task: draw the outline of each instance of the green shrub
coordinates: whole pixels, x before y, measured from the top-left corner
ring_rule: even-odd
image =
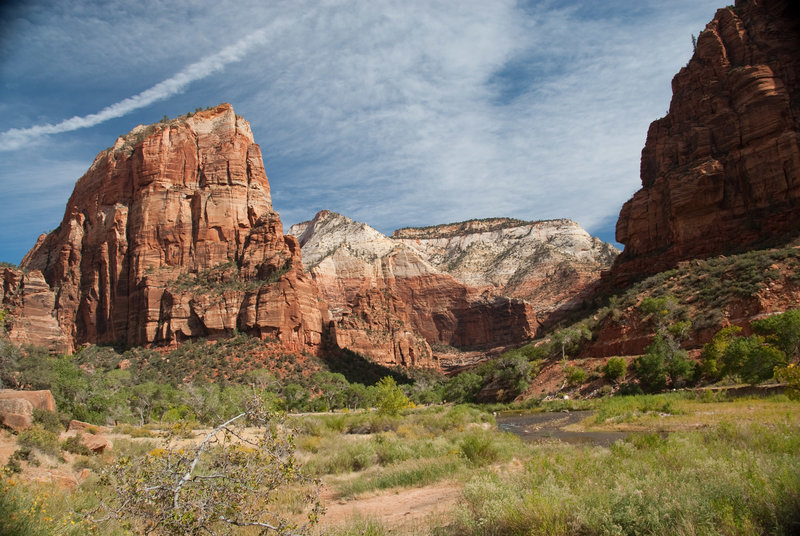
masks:
[[[26,447],[35,448],[43,453],[58,456],[60,453],[60,443],[56,434],[47,430],[39,424],[36,424],[28,429],[20,432],[17,439],[19,444]]]
[[[625,359],[621,357],[611,357],[603,367],[602,371],[606,379],[610,381],[616,381],[624,377],[627,371],[627,363]]]
[[[499,453],[494,443],[492,436],[483,432],[476,431],[466,434],[459,444],[459,451],[461,455],[474,465],[484,465],[496,461],[499,455]]]
[[[56,412],[38,409],[34,407],[33,412],[34,422],[39,424],[48,431],[55,433],[59,433],[65,430],[64,419],[65,416],[61,416]]]
[[[576,386],[582,384],[586,380],[587,376],[587,372],[583,369],[579,367],[573,366],[566,366],[564,369],[566,380],[568,385],[572,386]]]
[[[7,479],[0,477],[0,536],[44,536],[53,534],[53,527],[49,527],[41,521],[42,509],[42,503],[31,500],[19,485],[12,485]]]
[[[34,462],[35,458],[32,455],[31,449],[28,447],[20,447],[10,457],[8,462],[5,467],[5,470],[9,473],[20,473],[22,469],[20,462],[23,460],[38,466],[38,462]]]
[[[69,437],[62,442],[61,446],[62,450],[72,453],[85,456],[88,456],[94,453],[90,449],[81,442],[82,437],[81,434],[77,434],[77,435]]]

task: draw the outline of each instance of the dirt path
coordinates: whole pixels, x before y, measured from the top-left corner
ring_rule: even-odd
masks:
[[[442,482],[425,487],[395,490],[360,496],[349,501],[334,499],[331,489],[327,488],[323,491],[322,498],[327,510],[320,523],[320,528],[324,530],[341,525],[356,519],[375,519],[388,528],[388,532],[404,534],[404,528],[431,515],[445,514],[454,508],[460,498],[461,486],[451,482]]]

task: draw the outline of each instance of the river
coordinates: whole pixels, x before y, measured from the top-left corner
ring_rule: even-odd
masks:
[[[503,412],[496,415],[496,422],[499,429],[512,433],[527,441],[534,442],[552,440],[557,440],[572,444],[609,446],[618,440],[624,439],[630,434],[626,432],[608,431],[587,431],[565,430],[569,426],[575,424],[593,415],[593,412],[585,411],[561,412]]]

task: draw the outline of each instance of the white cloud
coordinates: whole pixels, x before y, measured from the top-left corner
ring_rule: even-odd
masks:
[[[63,84],[65,97],[50,108],[38,108],[21,93],[0,93],[11,109],[24,109],[29,122],[57,130],[131,112],[129,126],[191,111],[197,106],[229,101],[250,121],[257,141],[262,147],[275,203],[286,225],[311,217],[317,209],[331,208],[387,232],[397,227],[502,215],[531,219],[569,216],[591,230],[612,223],[620,206],[638,186],[639,159],[648,124],[669,106],[670,79],[691,53],[690,33],[697,33],[713,14],[717,2],[685,0],[639,2],[634,13],[626,2],[612,2],[608,16],[590,0],[576,0],[566,9],[563,2],[500,0],[453,3],[448,1],[234,1],[166,3],[146,0],[106,13],[95,26],[87,15],[97,6],[88,1],[69,3],[52,14],[45,10],[24,41],[31,45],[0,62],[3,78],[23,84],[48,76]],[[168,75],[198,57],[240,44],[242,36],[258,36],[238,57],[176,76]],[[164,83],[87,117],[98,95],[125,96],[124,91],[166,78]],[[77,116],[74,123],[51,121],[58,104]],[[118,119],[95,129],[114,128],[102,146],[110,144],[121,127]],[[94,92],[80,100],[81,83]],[[150,97],[170,97],[159,108]]]
[[[229,46],[188,66],[169,78],[158,83],[143,92],[110,105],[97,112],[83,116],[75,116],[55,124],[46,124],[23,128],[13,128],[0,133],[0,151],[8,151],[18,149],[31,142],[48,135],[62,133],[95,126],[110,119],[122,117],[134,111],[182,92],[191,83],[202,79],[222,70],[229,64],[240,60],[256,47],[266,43],[268,36],[267,31],[262,29],[246,36]]]

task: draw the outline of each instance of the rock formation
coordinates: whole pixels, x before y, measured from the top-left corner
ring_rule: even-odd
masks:
[[[9,398],[7,399],[0,399],[0,425],[8,428],[15,432],[20,432],[33,426],[33,407],[29,401],[19,398]]]
[[[237,330],[261,336],[274,336],[292,350],[318,350],[327,310],[319,301],[314,283],[302,268],[299,243],[292,237],[284,237],[279,215],[272,208],[269,186],[259,147],[254,142],[250,127],[227,103],[211,109],[149,126],[140,126],[98,155],[86,174],[78,180],[59,227],[39,240],[20,265],[27,275],[5,272],[3,303],[13,306],[12,338],[40,338],[39,325],[56,340],[56,324],[69,346],[91,343],[124,343],[132,346],[174,344],[191,337],[218,337]]]
[[[364,353],[385,364],[428,366],[435,364],[435,354],[430,347],[455,347],[461,349],[488,348],[523,342],[534,335],[537,325],[535,314],[528,303],[462,284],[451,275],[442,272],[424,259],[421,253],[400,241],[391,239],[366,225],[328,211],[322,211],[311,221],[293,226],[288,232],[297,236],[302,246],[304,263],[313,276],[324,299],[330,304],[336,341],[340,346]]]
[[[591,293],[603,270],[607,270],[619,253],[613,246],[591,236],[575,222],[565,219],[529,222],[504,218],[496,218],[423,228],[408,228],[395,231],[392,237],[415,251],[438,269],[451,275],[463,283],[475,287],[488,287],[500,295],[524,299],[530,303],[540,318],[557,309],[563,310],[580,305],[582,300]]]
[[[642,188],[622,208],[616,230],[617,240],[625,245],[624,253],[618,258],[613,271],[614,282],[621,285],[637,277],[671,268],[680,260],[743,250],[798,230],[797,210],[800,199],[800,19],[797,3],[790,0],[737,0],[735,7],[721,8],[697,39],[694,56],[672,81],[673,96],[667,116],[651,123],[641,161]]]
[[[50,390],[34,390],[30,391],[9,389],[0,389],[0,400],[11,399],[23,399],[31,403],[33,408],[44,411],[57,411],[56,402]]]
[[[2,268],[0,272],[0,307],[8,309],[15,313],[5,320],[10,324],[9,339],[19,345],[31,344],[44,347],[55,353],[69,352],[72,347],[72,341],[61,328],[55,314],[55,305],[56,295],[46,282],[40,271],[25,272],[9,268]]]
[[[56,406],[54,398],[49,390],[29,391],[23,391],[7,389],[0,389],[0,424],[7,427],[16,432],[30,428],[33,424],[34,418],[33,413],[35,409],[46,411],[56,411]]]

